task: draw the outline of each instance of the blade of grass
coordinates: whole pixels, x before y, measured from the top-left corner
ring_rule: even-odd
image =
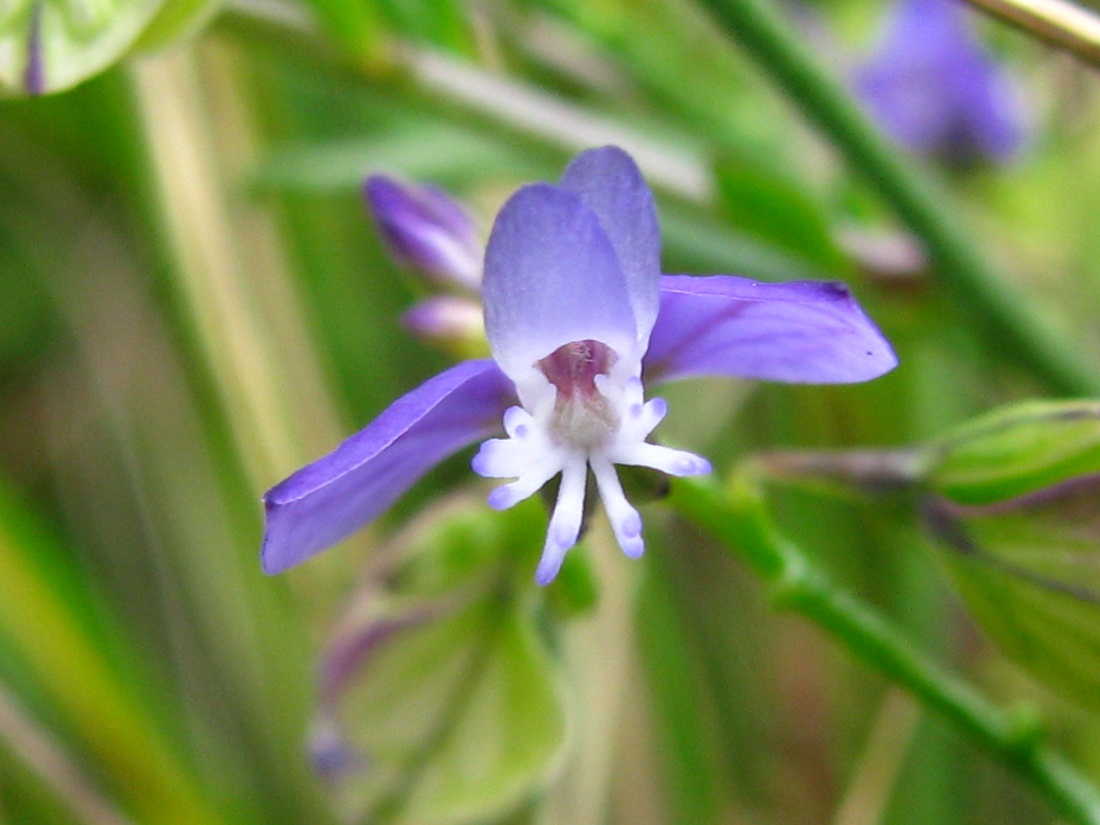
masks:
[[[0,683],[0,738],[7,741],[11,751],[43,779],[60,801],[88,825],[130,825],[131,821],[112,805],[101,793],[77,765],[64,747],[51,736],[50,732],[30,717],[15,697]]]
[[[140,704],[101,655],[79,621],[35,563],[42,544],[51,540],[45,531],[28,523],[24,510],[0,490],[0,581],[4,582],[5,597],[0,600],[0,625],[52,705],[60,710],[68,726],[78,733],[81,743],[112,782],[113,788],[140,820],[196,825],[221,821],[205,806],[205,801],[160,734],[157,725],[144,715]]]

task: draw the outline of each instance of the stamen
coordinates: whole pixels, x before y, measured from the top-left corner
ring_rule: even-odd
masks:
[[[624,553],[631,558],[638,558],[644,551],[644,541],[641,537],[642,523],[639,513],[627,500],[623,491],[615,469],[611,462],[604,459],[591,459],[591,467],[595,476],[604,508],[617,540]]]
[[[649,467],[674,476],[704,475],[712,471],[710,462],[701,457],[689,452],[643,442],[635,442],[608,454],[608,459],[617,464]]]
[[[485,478],[516,478],[531,467],[531,451],[526,444],[518,443],[514,440],[498,439],[491,439],[482,443],[477,454],[472,459],[471,466],[475,473]]]
[[[534,465],[513,482],[494,489],[487,497],[487,502],[493,509],[504,510],[529,497],[539,490],[548,481],[562,469],[558,461],[545,460]]]
[[[567,551],[577,543],[582,523],[587,470],[586,463],[582,457],[577,457],[562,468],[562,476],[557,501],[550,521],[543,554],[536,572],[536,582],[541,586],[547,585],[556,577]]]

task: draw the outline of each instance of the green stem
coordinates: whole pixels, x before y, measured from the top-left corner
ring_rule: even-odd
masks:
[[[1032,714],[998,709],[971,686],[932,660],[892,624],[855,597],[834,585],[794,544],[779,534],[767,513],[763,493],[748,473],[741,473],[727,490],[711,482],[678,478],[669,501],[678,512],[737,552],[771,585],[777,604],[802,614],[832,634],[851,651],[908,690],[928,707],[938,711],[997,757],[1033,783],[1059,811],[1081,825],[1100,825],[1100,790],[1042,741],[1041,730]]]
[[[861,170],[914,233],[923,239],[945,285],[959,305],[975,315],[992,351],[1029,370],[1056,392],[1073,395],[1091,395],[1100,390],[1100,381],[1072,346],[1031,309],[1028,301],[1002,281],[997,272],[969,242],[964,224],[948,205],[948,196],[912,168],[911,163],[882,136],[839,83],[814,61],[803,40],[795,36],[762,0],[699,0],[733,41],[738,42],[843,155],[853,169]]]

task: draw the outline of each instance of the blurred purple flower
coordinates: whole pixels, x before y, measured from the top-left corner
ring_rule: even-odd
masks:
[[[560,472],[562,478],[536,579],[540,585],[550,583],[580,532],[587,475],[590,468],[620,547],[631,557],[644,551],[641,518],[624,496],[614,465],[648,466],[676,476],[707,473],[710,463],[693,454],[646,441],[667,411],[663,398],[645,400],[643,384],[708,374],[793,382],[844,383],[876,378],[897,364],[891,348],[842,284],[807,282],[763,284],[732,276],[661,276],[659,265],[659,229],[652,196],[631,157],[614,146],[586,151],[571,162],[558,185],[538,183],[522,187],[499,212],[486,249],[483,285],[485,327],[493,359],[460,362],[406,395],[332,453],[302,469],[265,494],[267,522],[262,554],[264,571],[277,574],[338,541],[376,517],[416,481],[448,455],[503,428],[508,437],[486,440],[471,464],[480,476],[516,479],[489,494],[490,506],[505,509],[533,494]]]
[[[451,282],[476,291],[481,279],[482,247],[475,224],[463,207],[446,193],[432,186],[408,184],[385,176],[372,176],[364,183],[364,195],[381,234],[392,255],[401,263],[415,267],[442,283]]]
[[[1007,161],[1021,146],[1025,138],[1022,108],[1008,76],[983,49],[964,11],[955,0],[897,0],[888,15],[883,34],[872,56],[855,72],[854,83],[858,94],[880,125],[901,144],[919,153],[937,157],[958,165],[981,160]]]

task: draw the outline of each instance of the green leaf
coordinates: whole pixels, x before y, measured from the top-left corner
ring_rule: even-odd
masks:
[[[765,164],[727,158],[716,164],[715,173],[723,208],[735,227],[797,254],[802,259],[830,273],[844,273],[847,268],[844,256],[833,239],[825,212],[799,185]]]
[[[453,178],[455,170],[461,170],[464,175],[490,175],[501,169],[518,170],[517,175],[531,173],[534,168],[522,153],[500,141],[461,125],[438,122],[427,129],[405,125],[388,129],[378,137],[367,138],[355,137],[284,146],[275,150],[260,166],[255,181],[262,188],[304,191],[327,191],[357,189],[368,174],[381,170],[398,171],[416,180],[444,181]],[[438,151],[441,143],[449,148],[445,153]]]
[[[383,26],[381,10],[377,4],[368,0],[306,0],[307,4],[314,10],[319,20],[325,27],[328,34],[340,43],[343,48],[353,55],[359,56],[371,61],[379,58],[386,33]]]
[[[469,53],[474,48],[474,38],[466,20],[467,12],[461,0],[377,0],[379,7],[394,29],[407,37],[432,43],[439,46]]]
[[[434,824],[475,822],[508,812],[547,782],[559,763],[566,737],[566,723],[561,693],[549,656],[535,632],[529,613],[503,594],[473,603],[451,617],[398,633],[371,657],[364,672],[341,702],[340,717],[352,743],[369,767],[345,781],[348,808],[372,822]]]
[[[947,559],[967,605],[998,647],[1047,687],[1090,708],[1100,709],[1100,520],[1095,505],[1099,484],[1094,479],[1052,498],[1007,512],[984,510],[954,515],[940,531],[954,549]]]
[[[207,23],[222,6],[223,0],[164,0],[155,16],[148,25],[135,45],[137,50],[148,50],[158,48],[193,33]]]
[[[932,489],[955,502],[968,505],[990,504],[1025,495],[1089,474],[1100,472],[1100,401],[1035,401],[1019,404],[990,414],[961,429],[934,447],[929,462],[928,482]]]
[[[558,677],[544,637],[536,630],[546,615],[545,591],[535,589],[530,577],[545,528],[545,515],[536,499],[499,514],[468,497],[458,497],[436,509],[392,543],[339,624],[322,659],[316,757],[339,778],[337,789],[347,814],[367,822],[432,824],[476,822],[511,811],[545,784],[559,765],[566,738],[566,719]]]

